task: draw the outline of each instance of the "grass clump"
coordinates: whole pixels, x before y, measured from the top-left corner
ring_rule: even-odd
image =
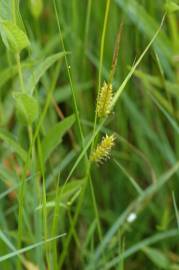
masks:
[[[127,0],[85,1],[78,0],[68,1],[45,0],[31,1],[1,0],[0,8],[0,143],[0,269],[55,270],[83,269],[87,270],[118,269],[122,270],[147,269],[179,269],[178,216],[179,135],[178,54],[179,50],[178,1],[149,1]]]

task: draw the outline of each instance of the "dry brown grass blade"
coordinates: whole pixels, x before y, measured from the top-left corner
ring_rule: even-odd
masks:
[[[121,40],[123,30],[123,26],[124,24],[123,19],[120,24],[118,32],[116,37],[114,50],[112,62],[110,74],[109,79],[109,83],[111,83],[113,79],[116,69],[118,59],[119,51]]]

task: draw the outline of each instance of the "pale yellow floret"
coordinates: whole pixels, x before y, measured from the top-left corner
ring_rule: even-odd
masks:
[[[111,104],[113,95],[112,90],[112,84],[107,84],[105,81],[99,93],[97,101],[97,105],[96,109],[97,111],[97,115],[99,118],[107,116],[111,111]]]
[[[91,160],[98,163],[102,163],[105,160],[110,158],[110,156],[111,148],[112,148],[114,144],[115,138],[114,134],[110,136],[106,135],[105,138],[104,136],[101,142],[97,147],[95,151],[93,152],[91,156]]]

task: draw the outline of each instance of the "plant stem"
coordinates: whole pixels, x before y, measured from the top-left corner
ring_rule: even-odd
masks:
[[[17,52],[16,57],[17,66],[18,70],[19,78],[21,89],[22,92],[25,93],[25,90],[23,78],[21,65],[20,60],[20,54],[18,53]]]

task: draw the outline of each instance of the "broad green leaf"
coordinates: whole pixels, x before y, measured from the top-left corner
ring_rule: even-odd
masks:
[[[63,135],[70,129],[75,120],[75,116],[73,115],[70,116],[66,118],[62,121],[56,124],[52,127],[50,129],[42,142],[42,150],[44,161],[46,161],[52,152],[55,148],[62,140]]]
[[[0,75],[0,87],[1,87],[10,79],[15,76],[18,71],[17,68],[17,66],[10,66],[12,67],[4,68],[5,69],[1,70]]]
[[[2,39],[6,48],[12,51],[17,53],[19,52],[30,45],[30,43],[27,36],[16,24],[9,21],[1,20],[0,23],[0,30]]]
[[[0,0],[0,7],[1,15],[2,19],[7,20],[11,20],[13,19],[12,4],[12,0]]]
[[[27,154],[25,150],[21,147],[13,136],[8,132],[2,129],[0,129],[0,139],[4,141],[12,150],[13,151],[18,154],[23,161],[25,161],[27,157]]]
[[[153,248],[146,247],[142,249],[143,251],[152,262],[158,267],[162,269],[169,269],[170,263],[169,259],[160,251],[154,248]]]
[[[17,25],[22,29],[24,30],[24,26],[22,20],[19,9],[19,4],[20,0],[0,0],[0,14],[2,19],[5,20],[11,21],[15,20]]]
[[[172,1],[170,1],[165,4],[165,8],[167,12],[172,13],[178,11],[179,11],[179,5]]]
[[[24,124],[31,124],[35,121],[38,116],[39,110],[38,101],[33,97],[21,92],[19,92],[14,94],[14,98],[16,103],[17,116],[18,115],[20,121]]]
[[[13,79],[18,72],[18,68],[17,65],[13,65],[11,66],[10,66],[6,68],[1,69],[0,74],[0,88],[11,79]],[[22,69],[26,69],[30,67],[28,66],[31,66],[31,63],[27,62],[21,62],[21,67]],[[16,86],[15,89],[19,90],[20,84],[17,84],[17,88]]]
[[[32,95],[35,88],[37,84],[40,80],[41,78],[45,73],[55,62],[59,60],[65,56],[66,52],[61,52],[56,54],[55,54],[46,58],[46,59],[39,61],[38,65],[35,66],[35,68],[30,70],[30,73],[26,81],[26,89],[28,93]]]

